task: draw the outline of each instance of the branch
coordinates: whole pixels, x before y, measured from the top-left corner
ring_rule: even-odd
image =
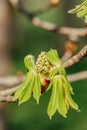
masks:
[[[81,60],[86,56],[87,56],[87,45],[84,47],[83,47],[81,51],[77,53],[77,54],[65,62],[63,64],[64,68],[70,67],[71,66],[75,64]]]
[[[0,102],[15,102],[16,101],[13,96],[0,96]]]
[[[2,96],[6,96],[14,94],[18,89],[20,86],[19,84],[18,86],[12,87],[14,88],[9,88],[5,90],[1,90],[0,93],[0,98]]]
[[[75,74],[68,75],[68,78],[70,82],[72,82],[80,80],[87,79],[87,71],[82,71],[84,72],[80,72]]]
[[[59,27],[55,24],[50,23],[46,21],[43,21],[36,17],[33,17],[31,20],[30,16],[31,17],[33,16],[31,14],[27,14],[25,13],[28,18],[30,18],[32,24],[35,26],[48,31],[60,34],[65,35],[81,36],[83,37],[83,35],[84,37],[87,30],[87,28],[77,28],[63,27]],[[21,12],[23,12],[22,10]]]
[[[36,18],[36,13],[34,13],[27,11],[22,5],[20,0],[19,5],[19,11],[25,16],[29,19],[34,26],[38,27],[51,32],[58,33],[65,35],[80,36],[85,36],[87,29],[87,28],[75,28],[63,27],[59,27],[55,24],[50,23],[46,21],[43,21],[37,17]]]
[[[3,84],[4,85],[4,83],[6,80],[9,80],[10,82],[9,86],[8,86],[8,83],[7,86],[6,86],[6,83],[5,84],[6,87],[8,88],[6,90],[0,90],[0,95],[5,95],[5,96],[8,95],[9,93],[10,95],[13,94],[20,87],[20,85],[24,81],[25,78],[25,76],[24,76],[24,79],[23,78],[21,79],[21,83],[19,78],[17,79],[17,77],[14,76],[14,79],[11,81],[11,78],[13,78],[13,76],[11,77],[11,76],[8,76],[4,78],[4,77],[2,79],[3,82],[0,81],[0,87]],[[87,71],[83,71],[84,72],[76,73],[76,74],[71,74],[67,76],[70,82],[73,82],[77,80],[84,79],[87,78]],[[17,84],[19,84],[19,85],[16,85],[14,86],[14,82],[16,82]],[[10,85],[12,85],[11,87]],[[18,82],[18,83],[17,82]],[[20,83],[19,82],[20,82]],[[4,92],[4,93],[3,93]]]
[[[16,76],[7,76],[5,77],[0,77],[0,86],[2,86],[6,87],[4,86],[9,87],[16,86],[23,82],[23,81],[25,77],[26,76],[20,76],[22,77]]]
[[[66,51],[61,58],[62,62],[63,63],[69,59],[73,54],[73,52],[71,51]]]
[[[18,86],[12,87],[14,88],[9,88],[5,90],[1,90],[0,93],[0,102],[12,102],[16,101],[12,95],[17,91],[20,86],[19,84]]]
[[[11,102],[15,101],[15,99],[11,96],[19,89],[20,85],[17,86],[10,88],[5,89],[7,90],[1,90],[0,93],[0,101],[4,102],[2,101]],[[70,82],[72,82],[80,80],[87,79],[87,71],[85,71],[78,73],[69,75],[67,76]],[[4,77],[3,80],[4,82]],[[11,82],[10,78],[9,79]],[[9,77],[11,77],[10,75]],[[8,77],[7,78],[8,80]],[[15,79],[15,78],[14,77],[14,79]],[[18,81],[18,80],[17,79],[17,81]]]

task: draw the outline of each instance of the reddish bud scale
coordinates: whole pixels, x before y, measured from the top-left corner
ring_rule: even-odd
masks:
[[[46,79],[45,78],[42,84],[41,93],[45,93],[46,91],[47,86],[50,82],[50,80]]]
[[[45,93],[46,91],[46,87],[44,86],[42,86],[41,91],[41,93]]]
[[[48,85],[50,82],[50,80],[49,79],[45,79],[45,83]]]
[[[50,80],[48,79],[41,79],[41,85],[43,86],[47,86],[50,82]]]

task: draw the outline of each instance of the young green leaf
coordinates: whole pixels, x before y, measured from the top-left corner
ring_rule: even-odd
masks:
[[[33,85],[34,85],[33,88],[33,95],[34,99],[38,102],[36,103],[39,104],[39,100],[41,95],[41,86],[40,77],[38,73],[35,73],[35,75],[34,79],[35,77],[34,81],[35,81]]]
[[[52,79],[58,72],[60,68],[58,67],[60,66],[55,66],[54,68],[53,66],[49,73],[49,78]]]
[[[81,17],[85,19],[85,23],[87,23],[86,17],[87,15],[87,0],[85,0],[85,1],[81,3],[81,4],[77,6],[73,9],[69,10],[68,13],[76,13],[77,15],[77,17]]]
[[[18,98],[19,100],[19,105],[23,103],[24,102],[25,102],[30,99],[32,92],[34,81],[34,76],[33,71],[29,71],[29,72],[26,78],[28,80],[25,80],[25,86],[23,83],[24,87],[24,88],[21,92]],[[19,91],[20,91],[20,90],[19,89]]]
[[[85,9],[84,9],[77,13],[77,17],[82,17],[86,15],[87,15],[87,7],[86,5]]]
[[[65,91],[65,95],[68,100],[69,103],[72,108],[78,111],[79,111],[78,105],[77,105],[73,99],[72,99],[70,90],[66,80],[64,76],[62,79],[63,79],[63,86]]]
[[[73,96],[74,94],[73,89],[70,83],[67,81],[67,82],[69,89],[70,92]]]
[[[83,8],[84,10],[84,8],[87,4],[87,0],[85,0],[85,1],[81,3],[81,4],[76,6],[75,8],[68,11],[68,13],[76,13],[82,10]]]
[[[66,117],[67,111],[66,105],[65,102],[65,96],[64,98],[65,94],[64,96],[64,90],[61,78],[59,75],[57,79],[58,81],[59,92],[58,99],[58,112],[64,117]]]
[[[32,93],[34,81],[34,79],[32,79],[31,83],[29,85],[25,90],[23,94],[19,100],[19,105],[23,103],[24,102],[28,101],[30,98]]]
[[[29,85],[32,79],[33,75],[31,72],[31,71],[27,73],[26,78],[23,83],[22,83],[20,87],[16,92],[14,95],[15,100],[16,99],[20,99],[23,94],[23,93],[28,86],[29,88]]]
[[[85,17],[85,23],[87,23],[87,14]]]
[[[28,70],[28,71],[34,69],[35,64],[34,63],[34,57],[32,55],[28,55],[24,58],[24,62],[25,66]]]
[[[53,82],[52,91],[52,92],[48,106],[47,111],[47,113],[50,118],[51,120],[52,118],[52,117],[55,113],[57,110],[58,97],[59,93],[58,83],[56,79],[54,78],[52,82]]]
[[[60,67],[61,61],[59,58],[58,54],[56,50],[51,49],[47,54],[47,57],[49,61],[52,65],[57,65],[58,66],[59,65]]]

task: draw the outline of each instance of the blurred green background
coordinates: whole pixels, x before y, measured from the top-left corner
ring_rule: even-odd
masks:
[[[80,108],[81,112],[79,113],[74,111],[70,109],[66,119],[62,117],[57,113],[55,115],[52,120],[49,119],[46,112],[47,106],[49,100],[50,92],[43,95],[40,100],[40,104],[38,105],[37,106],[36,102],[32,99],[26,103],[20,106],[19,107],[17,103],[11,103],[11,104],[7,106],[6,113],[6,121],[8,125],[8,130],[37,130],[58,130],[56,129],[63,130],[87,130],[87,79],[85,80],[72,83],[72,85],[74,89],[75,94],[74,98],[75,100],[78,104]],[[19,13],[20,14],[14,14],[13,23],[13,40],[11,46],[11,55],[13,66],[13,72],[15,75],[17,71],[22,70],[25,74],[26,72],[23,61],[24,56],[28,54],[32,54],[36,56],[42,51],[47,51],[51,48],[57,49],[61,58],[62,54],[63,55],[64,48],[64,44],[67,38],[68,37],[59,35],[37,28],[32,25],[28,19]],[[40,15],[37,16],[44,20],[57,24],[59,26],[83,27],[84,27],[84,23],[83,20],[79,19],[74,15],[68,14],[67,11],[80,1],[82,0],[61,0],[61,2],[59,6]],[[34,11],[41,8],[45,7],[48,4],[49,0],[36,0],[38,1],[32,0],[27,0],[23,1],[24,6],[29,10]],[[83,70],[87,70],[87,58],[72,67],[66,70],[68,74],[78,72]],[[77,49],[79,50],[86,44],[87,40],[86,41],[87,38],[81,38],[78,44],[79,48]]]

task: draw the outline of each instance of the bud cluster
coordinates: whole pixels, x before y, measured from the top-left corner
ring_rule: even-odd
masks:
[[[41,52],[41,53],[38,57],[36,64],[36,68],[35,68],[38,73],[40,73],[45,74],[43,75],[49,74],[50,66],[50,64],[47,58],[46,53],[47,52]]]

